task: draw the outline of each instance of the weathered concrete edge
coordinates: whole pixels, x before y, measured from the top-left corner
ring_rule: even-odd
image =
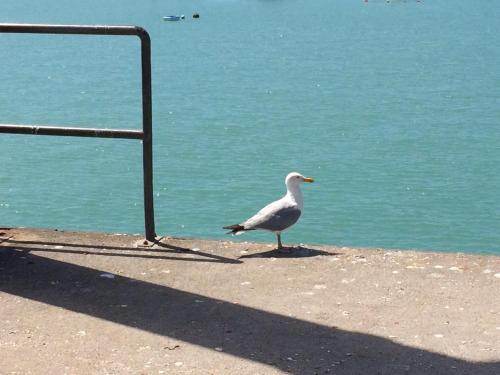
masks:
[[[485,258],[500,259],[500,254],[480,251],[476,252],[469,252],[461,250],[451,251],[447,250],[403,248],[362,247],[345,245],[334,245],[314,243],[303,243],[297,244],[289,243],[284,245],[294,249],[308,247],[313,247],[328,251],[345,251],[375,253],[381,253],[416,254],[431,254],[443,256],[478,257]],[[18,230],[36,233],[42,233],[46,234],[51,232],[64,233],[90,238],[103,238],[108,237],[125,238],[129,238],[135,242],[138,248],[146,248],[154,246],[154,242],[146,244],[144,235],[136,233],[126,233],[77,230],[69,229],[47,228],[17,227],[0,226],[0,244],[9,238],[2,235],[2,231],[14,231]],[[235,240],[235,236],[228,235],[227,239],[204,238],[163,234],[165,235],[157,235],[156,239],[158,242],[163,241],[174,241],[212,244],[226,244],[230,243],[239,246],[243,246],[247,245],[253,248],[264,247],[270,250],[274,248],[274,243],[255,241]]]

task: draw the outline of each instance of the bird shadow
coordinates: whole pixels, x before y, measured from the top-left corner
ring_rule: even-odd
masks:
[[[241,255],[238,259],[253,258],[304,258],[320,256],[330,256],[343,255],[335,252],[330,252],[322,250],[310,248],[299,246],[295,247],[287,247],[282,250],[275,249],[267,251],[257,253]]]

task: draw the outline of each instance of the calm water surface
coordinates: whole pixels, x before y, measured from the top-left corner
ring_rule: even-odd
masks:
[[[290,170],[316,178],[316,184],[304,186],[305,211],[299,223],[284,235],[284,241],[373,247],[454,250],[500,254],[500,16],[500,4],[495,1],[364,1],[350,0],[282,1],[232,0],[194,1],[66,1],[62,7],[60,0],[3,0],[0,4],[0,22],[84,24],[129,24],[145,26],[152,38],[155,157],[155,206],[158,233],[213,238],[226,238],[221,227],[242,220],[284,192],[283,178]],[[41,227],[138,233],[143,231],[141,168],[141,146],[138,141],[40,137],[4,135],[0,136],[0,225]],[[0,35],[0,122],[5,123],[138,128],[141,124],[139,39],[131,37]],[[272,234],[248,233],[238,240],[275,241]],[[162,15],[186,14],[185,21],[163,22]],[[192,13],[200,13],[200,19],[192,20]]]

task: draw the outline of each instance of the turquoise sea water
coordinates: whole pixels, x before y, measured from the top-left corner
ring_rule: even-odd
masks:
[[[495,1],[399,1],[317,0],[309,2],[296,0],[116,1],[3,0],[0,4],[0,22],[36,23],[141,25],[149,31],[152,41],[156,223],[158,234],[226,239],[222,226],[240,221],[284,193],[283,176],[295,170],[315,178],[317,183],[304,186],[305,211],[299,223],[283,235],[284,242],[500,253],[500,4]],[[138,141],[0,135],[0,225],[142,233],[143,229],[141,147]],[[139,39],[131,37],[0,35],[0,123],[37,124],[121,128],[141,128]],[[237,240],[274,241],[272,233],[248,233]],[[163,22],[162,15],[186,14],[185,21]],[[192,20],[192,13],[199,12],[200,19]]]

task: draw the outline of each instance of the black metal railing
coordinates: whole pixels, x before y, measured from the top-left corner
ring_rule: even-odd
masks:
[[[152,104],[151,81],[151,44],[149,34],[143,28],[135,26],[78,25],[52,25],[30,24],[0,24],[0,33],[68,34],[129,36],[136,36],[140,38],[141,44],[142,90],[142,108],[143,126],[142,130],[110,129],[63,127],[28,125],[0,124],[0,133],[88,137],[138,139],[143,141],[143,174],[144,196],[145,236],[147,240],[154,241],[156,235],[155,230],[153,196],[153,166],[152,143]]]

